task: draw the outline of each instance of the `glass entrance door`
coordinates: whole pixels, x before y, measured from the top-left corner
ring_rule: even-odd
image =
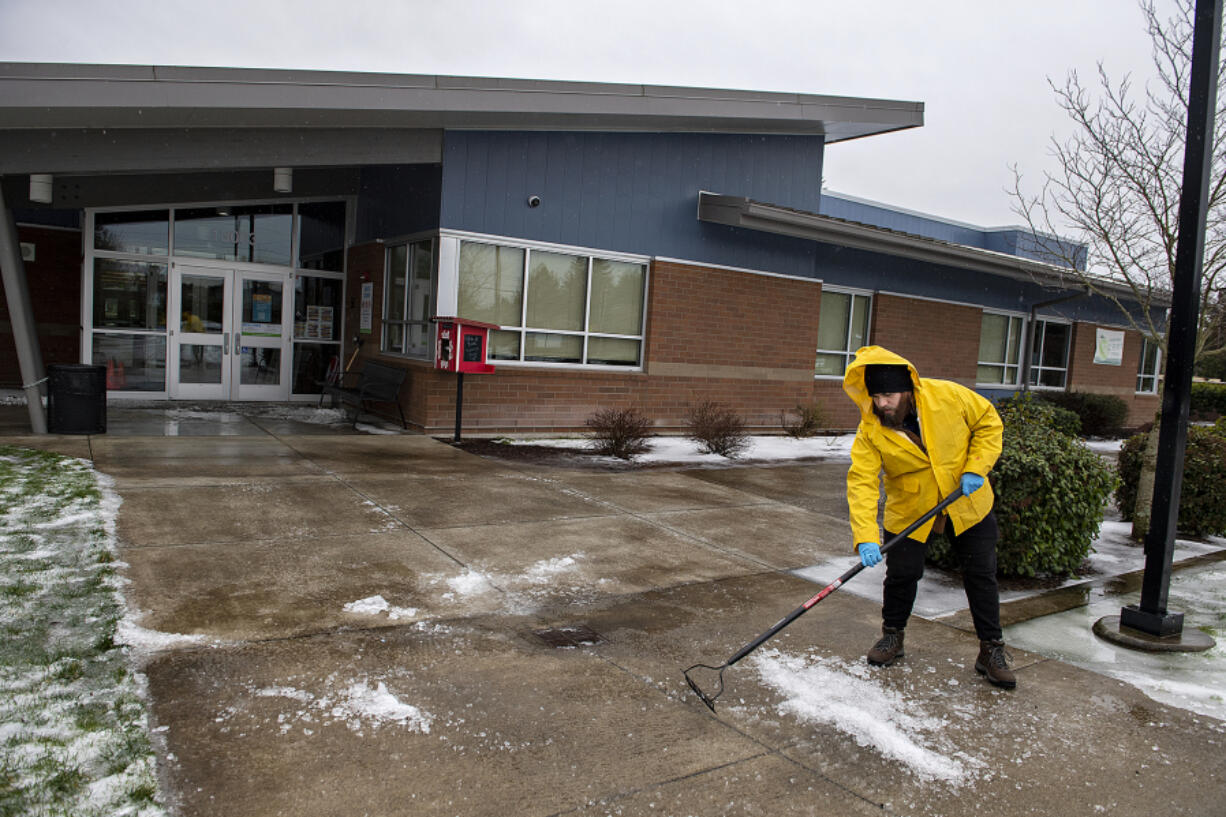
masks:
[[[169,363],[170,397],[180,399],[245,400],[288,400],[287,346],[289,338],[284,326],[286,285],[284,274],[188,266],[175,263],[171,278],[171,314],[178,316],[177,330],[172,330]]]

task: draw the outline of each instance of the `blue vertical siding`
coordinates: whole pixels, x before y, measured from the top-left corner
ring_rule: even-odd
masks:
[[[445,134],[440,225],[447,228],[579,246],[669,257],[807,276],[814,275],[812,242],[794,241],[700,223],[697,218],[697,193],[703,190],[743,196],[812,212],[819,204],[823,143],[820,137],[719,134],[471,132],[451,130]],[[526,202],[530,195],[541,196],[542,206],[530,209]]]

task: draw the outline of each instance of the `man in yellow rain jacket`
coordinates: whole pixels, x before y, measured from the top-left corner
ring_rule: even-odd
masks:
[[[903,656],[904,628],[910,616],[923,570],[928,538],[944,530],[962,563],[964,587],[981,647],[974,668],[996,686],[1014,688],[1017,680],[1008,666],[999,619],[999,594],[996,577],[997,524],[993,513],[994,495],[986,477],[1001,453],[1003,425],[992,403],[970,389],[950,381],[919,377],[913,366],[901,356],[877,346],[859,348],[844,377],[843,389],[861,410],[861,420],[852,446],[847,488],[851,525],[857,552],[866,568],[882,562],[878,524],[879,476],[884,471],[885,504],[884,527],[887,541],[956,490],[965,496],[887,552],[882,611],[883,636],[866,655],[870,665],[888,666]]]

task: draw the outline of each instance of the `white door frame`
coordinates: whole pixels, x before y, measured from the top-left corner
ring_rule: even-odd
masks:
[[[168,342],[168,396],[173,399],[285,401],[289,399],[292,350],[292,279],[287,271],[253,271],[226,265],[173,262],[168,281],[168,313],[171,317]],[[222,279],[224,288],[223,319],[219,332],[189,332],[183,324],[182,278],[186,274]],[[262,322],[243,323],[243,285],[245,281],[262,281],[281,284],[280,304],[271,304],[270,308],[280,307],[281,320],[279,325]],[[220,383],[184,383],[180,381],[181,345],[205,346],[205,354],[220,359]],[[264,349],[276,352],[277,368],[262,373],[270,382],[242,382],[245,375],[249,377],[255,366],[244,366],[244,361],[258,362]]]

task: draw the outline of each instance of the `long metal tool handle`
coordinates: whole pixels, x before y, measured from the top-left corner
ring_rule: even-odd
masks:
[[[771,628],[743,648],[725,663],[725,667],[732,666],[755,650],[814,606],[836,590],[864,569],[863,563],[857,563],[833,582],[825,587],[815,595],[790,613]],[[943,500],[882,546],[881,550],[883,554],[947,507],[963,496],[962,490],[957,490]]]

